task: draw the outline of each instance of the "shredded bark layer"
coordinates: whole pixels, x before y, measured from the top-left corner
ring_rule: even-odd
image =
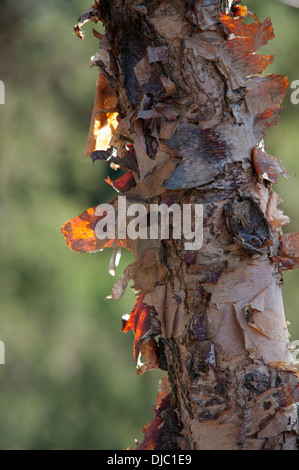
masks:
[[[101,46],[92,61],[100,70],[94,107],[86,151],[93,161],[102,160],[127,172],[109,183],[127,199],[122,211],[113,200],[117,225],[126,210],[136,202],[143,203],[148,211],[151,204],[203,205],[203,247],[199,250],[187,251],[181,239],[124,239],[117,235],[103,240],[97,239],[95,226],[104,217],[93,208],[66,223],[62,229],[69,247],[80,252],[92,252],[113,246],[114,251],[109,268],[112,273],[121,246],[131,250],[136,259],[125,271],[112,290],[111,297],[120,300],[130,280],[138,294],[137,302],[129,318],[123,320],[123,331],[134,330],[134,354],[139,374],[159,367],[168,373],[161,383],[153,421],[144,428],[145,438],[137,449],[298,449],[298,420],[296,404],[299,400],[298,371],[292,367],[288,333],[281,296],[282,271],[299,267],[299,234],[283,235],[282,228],[289,220],[278,207],[280,200],[272,187],[286,171],[279,160],[266,152],[263,141],[266,129],[277,124],[283,98],[288,86],[288,79],[280,74],[259,76],[273,60],[273,56],[258,54],[257,50],[275,36],[270,18],[261,21],[245,7],[233,1],[207,0],[113,0],[100,0],[81,16],[75,29],[80,38],[84,35],[80,27],[88,21],[102,21],[106,34],[94,33]],[[246,15],[252,22],[243,22]]]

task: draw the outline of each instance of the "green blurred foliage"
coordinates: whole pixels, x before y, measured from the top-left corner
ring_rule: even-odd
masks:
[[[86,37],[82,42],[73,33],[73,26],[78,16],[91,5],[86,0],[25,0],[0,0],[0,79],[5,82],[6,104],[0,106],[0,207],[1,287],[0,338],[6,345],[6,366],[0,366],[0,416],[0,449],[122,449],[133,443],[134,438],[142,439],[142,426],[151,419],[159,379],[163,374],[156,371],[137,377],[132,351],[134,335],[121,333],[121,315],[130,312],[134,302],[134,296],[130,288],[120,303],[106,299],[115,281],[107,272],[111,250],[91,255],[79,255],[66,248],[60,229],[64,222],[89,208],[114,197],[113,190],[103,181],[110,171],[104,163],[96,162],[93,168],[91,161],[83,156],[94,98],[97,70],[90,67],[90,58],[97,50],[98,45],[90,25],[85,25]],[[299,107],[290,103],[291,89],[286,96],[279,126],[268,130],[266,141],[268,152],[282,159],[290,174],[289,180],[280,182],[277,189],[285,202],[281,205],[292,220],[286,231],[299,231],[298,201],[299,195],[297,149],[298,143]],[[266,49],[277,52],[276,60],[268,71],[288,75],[291,82],[299,78],[297,39],[299,11],[272,0],[248,0],[247,4],[262,18],[272,16],[277,36]],[[297,313],[299,276],[296,271],[285,275],[284,298],[292,339],[299,339],[299,317]],[[120,277],[125,266],[133,259],[126,251],[115,276]]]

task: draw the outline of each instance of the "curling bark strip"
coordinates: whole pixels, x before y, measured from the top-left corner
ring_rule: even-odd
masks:
[[[279,160],[266,153],[263,141],[266,129],[277,124],[283,98],[288,86],[287,78],[280,75],[259,76],[273,60],[273,56],[257,54],[257,50],[275,36],[269,17],[262,22],[239,2],[212,0],[145,0],[141,3],[133,0],[100,0],[81,16],[75,32],[82,38],[81,26],[88,20],[105,24],[105,34],[94,33],[101,46],[92,63],[100,68],[95,104],[86,152],[94,160],[106,160],[112,167],[128,170],[126,174],[112,183],[131,203],[156,204],[204,204],[203,249],[186,252],[181,240],[97,240],[94,233],[96,221],[95,208],[64,224],[62,230],[70,247],[79,252],[97,251],[107,246],[124,246],[133,252],[136,261],[128,266],[112,290],[112,298],[120,299],[130,279],[140,295],[131,315],[124,323],[124,331],[135,331],[134,353],[140,373],[159,367],[168,373],[161,382],[153,421],[144,428],[145,437],[138,449],[298,449],[298,418],[296,404],[299,400],[298,371],[292,367],[288,333],[281,296],[282,271],[299,266],[298,235],[284,236],[281,229],[289,220],[278,207],[280,200],[272,187],[280,174],[288,175]],[[248,14],[253,18],[249,25],[243,21]]]

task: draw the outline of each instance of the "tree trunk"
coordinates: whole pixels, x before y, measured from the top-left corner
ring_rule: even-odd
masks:
[[[135,330],[134,352],[140,374],[159,367],[167,372],[167,377],[161,381],[154,420],[144,428],[145,438],[136,449],[251,449],[298,449],[298,417],[296,404],[299,400],[298,371],[291,366],[291,356],[281,294],[282,270],[298,267],[298,235],[283,236],[280,228],[289,221],[278,208],[279,198],[272,188],[280,174],[287,174],[279,160],[266,153],[263,143],[264,129],[277,123],[281,103],[288,85],[286,77],[275,75],[259,76],[274,57],[253,54],[274,36],[270,19],[261,22],[239,2],[215,0],[113,0],[101,0],[79,18],[76,32],[82,38],[81,26],[88,20],[103,22],[107,33],[94,35],[100,40],[100,50],[93,59],[100,70],[95,104],[86,153],[95,159],[107,160],[114,167],[128,170],[125,175],[110,184],[127,198],[127,207],[137,202],[149,209],[149,204],[203,205],[203,245],[201,249],[188,251],[181,239],[122,239],[120,234],[101,241],[95,235],[96,224],[101,218],[94,208],[65,224],[62,230],[70,247],[81,252],[96,251],[106,246],[114,246],[110,270],[114,269],[115,257],[120,246],[131,249],[136,259],[113,288],[112,298],[120,299],[130,279],[139,296],[130,318],[124,320],[124,331]],[[112,203],[116,210],[118,224],[123,215],[115,199]],[[242,21],[246,15],[252,18],[251,23]]]

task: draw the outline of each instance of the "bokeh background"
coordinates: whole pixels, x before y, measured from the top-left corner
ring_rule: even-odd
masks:
[[[0,365],[0,449],[122,449],[142,438],[142,426],[152,419],[160,372],[152,372],[137,377],[132,351],[133,335],[121,333],[121,315],[130,312],[135,300],[130,288],[120,302],[105,300],[115,281],[107,272],[111,250],[89,255],[78,255],[66,247],[60,228],[64,222],[89,208],[114,197],[113,190],[103,181],[109,170],[107,164],[96,162],[94,167],[84,152],[95,91],[97,68],[90,68],[90,58],[97,50],[98,44],[92,33],[92,25],[85,25],[86,37],[82,42],[73,33],[73,27],[79,15],[90,6],[89,0],[0,0],[0,80],[5,82],[6,104],[0,106],[0,247],[1,253],[0,338],[6,345],[6,365]],[[299,107],[290,103],[292,90],[288,90],[278,127],[268,130],[266,141],[268,152],[280,158],[290,173],[288,181],[281,178],[277,190],[285,201],[281,206],[293,221],[284,232],[299,231],[299,183],[298,179]],[[299,51],[298,44],[299,11],[274,0],[248,0],[247,5],[255,11],[261,19],[271,15],[277,36],[264,50],[277,53],[277,57],[268,72],[288,75],[290,81],[299,80]],[[285,273],[284,302],[292,340],[299,339],[299,272]],[[133,257],[125,251],[116,274],[117,279]]]

